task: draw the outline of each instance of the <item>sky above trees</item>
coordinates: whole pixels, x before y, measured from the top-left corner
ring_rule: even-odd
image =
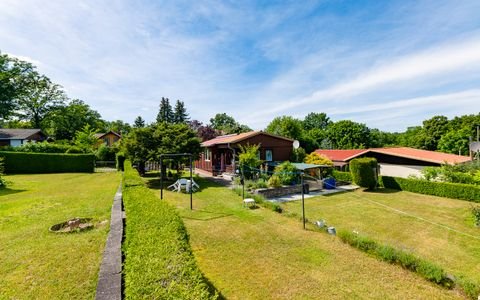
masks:
[[[263,129],[275,116],[288,115],[301,119],[310,112],[325,112],[334,121],[349,119],[383,130],[403,131],[435,115],[453,116],[480,112],[480,1],[467,1],[195,1],[68,1],[2,0],[0,4],[0,51],[33,63],[54,82],[62,85],[70,97],[82,99],[109,120],[121,119],[130,123],[140,114],[148,123],[155,120],[161,98],[167,96],[173,101],[184,101],[191,118],[207,122],[216,112],[226,112],[239,122],[255,129]]]

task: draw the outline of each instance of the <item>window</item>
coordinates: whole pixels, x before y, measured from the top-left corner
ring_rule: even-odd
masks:
[[[265,159],[267,162],[272,161],[273,161],[273,154],[272,150],[265,150]]]
[[[260,150],[258,151],[257,152],[257,157],[260,161],[261,157],[261,153]]]
[[[204,153],[205,161],[210,161],[211,159],[211,151],[207,148]]]

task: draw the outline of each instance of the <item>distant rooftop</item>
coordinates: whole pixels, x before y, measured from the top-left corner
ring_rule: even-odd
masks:
[[[8,129],[0,128],[0,139],[7,140],[22,140],[27,139],[33,135],[39,133],[44,136],[43,132],[39,129]]]

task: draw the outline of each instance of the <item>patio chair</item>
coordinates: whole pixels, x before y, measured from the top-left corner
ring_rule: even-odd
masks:
[[[169,189],[173,191],[176,190],[178,191],[180,187],[179,180],[175,181],[174,183],[167,187],[167,189]]]

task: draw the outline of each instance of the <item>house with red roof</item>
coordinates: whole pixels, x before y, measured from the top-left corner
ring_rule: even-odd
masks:
[[[210,172],[214,175],[218,175],[224,173],[234,173],[238,162],[238,155],[240,151],[240,145],[260,145],[259,154],[260,159],[268,163],[279,162],[289,160],[293,149],[293,140],[288,138],[271,134],[261,131],[253,131],[244,133],[219,136],[213,139],[206,141],[201,144],[204,150],[199,159],[195,163],[195,167],[202,170]]]
[[[348,165],[351,159],[362,157],[373,157],[377,159],[380,167],[380,175],[402,177],[407,177],[411,175],[421,175],[421,170],[428,166],[439,166],[443,164],[455,164],[464,163],[470,161],[471,157],[432,151],[403,147],[390,147],[388,148],[354,149],[350,150],[325,150],[321,149],[314,151],[319,154],[324,155],[333,161],[335,167],[342,170],[348,170]]]

